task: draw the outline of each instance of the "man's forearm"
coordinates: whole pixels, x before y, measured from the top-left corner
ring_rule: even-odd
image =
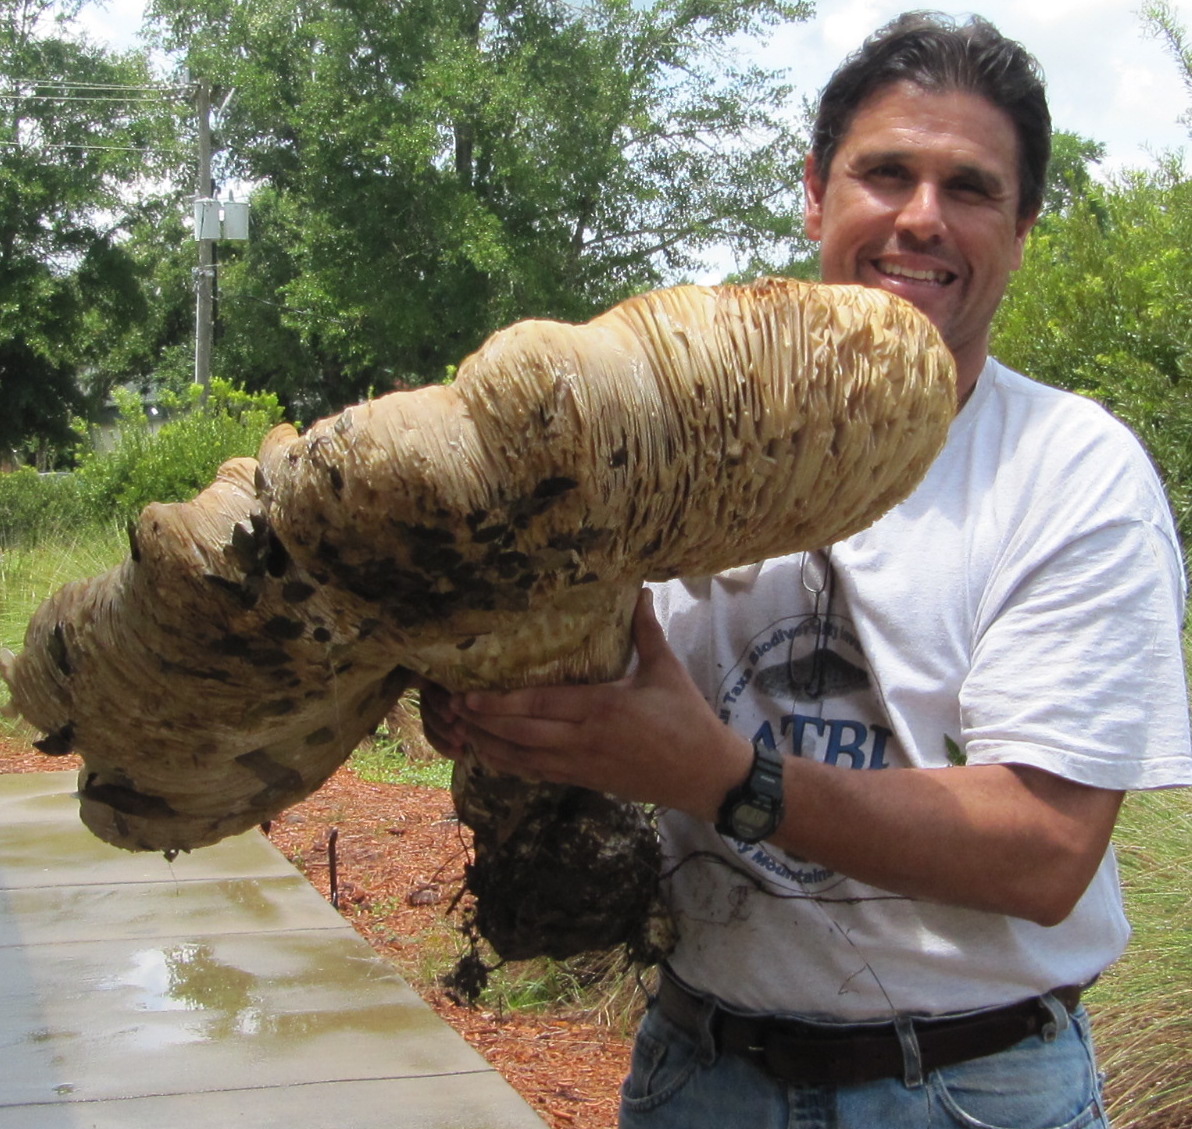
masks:
[[[1026,918],[1043,925],[1055,925],[1069,914],[1091,880],[1107,848],[1122,794],[1084,786],[1037,769],[1004,765],[982,765],[940,769],[889,769],[875,775],[797,758],[785,761],[786,816],[771,841],[789,852],[894,893]]]

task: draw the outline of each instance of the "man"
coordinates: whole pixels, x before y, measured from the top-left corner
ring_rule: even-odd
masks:
[[[1039,210],[1051,128],[1034,60],[982,20],[960,25],[919,13],[897,19],[842,65],[825,90],[806,172],[806,230],[820,242],[824,281],[878,286],[909,299],[935,322],[956,358],[961,405],[945,449],[916,493],[869,529],[826,550],[657,587],[635,615],[636,670],[617,684],[427,698],[426,723],[436,746],[452,755],[468,744],[489,767],[659,804],[679,940],[637,1042],[622,1101],[622,1126],[885,1127],[1105,1125],[1080,989],[1121,953],[1128,935],[1109,843],[1123,791],[1192,783],[1180,637],[1184,578],[1162,488],[1134,438],[1092,403],[1029,382],[987,357],[991,321]]]

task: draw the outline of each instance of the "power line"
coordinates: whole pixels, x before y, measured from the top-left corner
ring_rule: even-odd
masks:
[[[69,89],[107,91],[112,90],[136,92],[163,92],[172,91],[190,94],[195,90],[193,84],[155,84],[145,85],[102,83],[85,83],[72,80],[55,78],[41,78],[33,76],[8,76],[8,82],[32,86],[55,86]]]
[[[146,104],[158,102],[165,103],[173,100],[166,97],[157,96],[149,97],[112,97],[105,95],[63,95],[6,93],[0,93],[0,101],[11,102],[71,103],[80,104],[88,104],[98,102],[128,104]]]

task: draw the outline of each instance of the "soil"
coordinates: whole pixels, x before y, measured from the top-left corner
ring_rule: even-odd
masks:
[[[509,1010],[482,999],[474,1009],[455,1002],[437,980],[454,965],[460,906],[454,905],[470,850],[469,832],[456,820],[448,791],[435,788],[365,782],[345,765],[314,796],[278,816],[267,828],[268,837],[377,951],[392,962],[433,1009],[493,1065],[553,1129],[614,1129],[617,1117],[617,1094],[627,1068],[634,1015],[640,1005],[641,990],[613,1008],[596,1005],[552,1006],[542,1010]],[[49,757],[21,741],[0,737],[0,773],[76,769],[80,762],[75,756]],[[332,859],[336,887],[332,898]]]

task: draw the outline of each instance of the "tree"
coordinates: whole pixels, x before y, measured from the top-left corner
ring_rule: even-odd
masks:
[[[1153,171],[1128,173],[1100,189],[1093,199],[1076,201],[1065,213],[1053,215],[1033,233],[1023,267],[1014,277],[994,326],[994,351],[1006,363],[1044,381],[1097,399],[1129,423],[1149,447],[1164,476],[1183,536],[1192,534],[1192,187],[1173,160]]]
[[[808,13],[804,0],[596,0],[580,6],[557,0],[338,0],[153,0],[148,13],[161,45],[178,53],[191,72],[235,92],[220,128],[225,172],[259,183],[252,241],[225,264],[221,285],[223,309],[241,325],[233,355],[244,377],[305,381],[309,399],[331,407],[395,382],[437,379],[494,328],[526,315],[583,318],[644,287],[676,279],[698,266],[700,252],[725,242],[758,257],[780,247],[794,235],[801,145],[796,130],[778,118],[787,92],[774,74],[731,64],[732,40]],[[252,342],[290,343],[285,375]]]
[[[1046,221],[1048,217],[1066,214],[1079,202],[1096,201],[1096,192],[1091,167],[1104,159],[1107,147],[1102,143],[1069,131],[1056,130],[1053,135],[1051,156],[1047,171],[1042,211],[1042,218]]]
[[[1179,20],[1174,9],[1168,0],[1149,0],[1140,11],[1144,26],[1149,33],[1163,42],[1179,68],[1181,78],[1187,91],[1192,95],[1192,44],[1189,44],[1186,29]],[[1192,125],[1192,114],[1186,113],[1179,118],[1185,125]]]
[[[127,189],[155,169],[151,153],[161,142],[145,99],[154,95],[144,55],[111,53],[70,35],[70,22],[79,5],[48,0],[0,0],[0,452],[33,448],[45,459],[56,444],[68,442],[70,414],[85,407],[86,390],[80,383],[128,328],[145,318],[147,307],[136,264],[122,238],[142,208]]]

